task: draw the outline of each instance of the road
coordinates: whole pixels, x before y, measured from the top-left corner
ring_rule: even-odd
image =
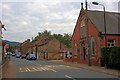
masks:
[[[66,80],[68,79],[69,80],[76,80],[78,77],[78,79],[80,78],[116,78],[118,77],[114,76],[103,73],[90,70],[88,70],[80,68],[73,67],[61,64],[54,63],[47,61],[38,60],[34,61],[23,59],[12,57],[12,62],[16,67],[17,68],[15,72],[15,78],[48,78],[50,80],[50,78],[54,78],[58,79],[63,78]],[[114,80],[116,79],[112,79]]]

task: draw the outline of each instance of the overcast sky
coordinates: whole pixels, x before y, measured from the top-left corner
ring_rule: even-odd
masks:
[[[78,17],[81,7],[81,2],[85,3],[85,0],[48,0],[44,1],[46,0],[19,0],[19,3],[18,0],[2,0],[2,4],[1,2],[0,7],[1,8],[3,9],[0,9],[0,20],[2,20],[2,23],[5,24],[5,28],[7,29],[6,33],[5,31],[3,31],[3,35],[4,39],[12,41],[17,41],[22,42],[27,39],[31,39],[31,37],[34,37],[38,34],[36,33],[46,30],[52,31],[50,32],[55,33],[57,34],[59,33],[61,34],[66,33],[70,33],[72,34]],[[88,0],[88,9],[91,10],[102,10],[104,9],[100,6],[96,6],[90,3],[93,1],[98,1],[98,2],[105,5],[106,9],[106,11],[118,12],[118,2],[119,0],[111,0],[102,1],[100,2],[100,0]]]

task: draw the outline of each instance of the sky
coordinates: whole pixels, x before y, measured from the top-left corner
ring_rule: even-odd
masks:
[[[59,34],[63,34],[65,33],[72,34],[75,27],[76,22],[78,18],[79,13],[81,8],[81,2],[85,3],[85,2],[85,0],[45,0],[7,0],[0,0],[1,1],[0,6],[0,19],[5,26],[6,30],[7,31],[3,31],[3,39],[14,41],[22,42],[26,40],[26,39],[30,39],[38,34],[38,32],[42,32],[45,30],[51,31],[52,33]],[[104,5],[105,5],[106,11],[114,12],[118,12],[118,1],[120,0],[114,0],[114,3],[113,0],[105,0],[107,1],[101,0],[88,0],[88,9],[91,10],[102,10],[104,9],[100,6],[97,6],[92,4],[93,1],[96,1]],[[85,6],[85,4],[84,3],[84,8]]]

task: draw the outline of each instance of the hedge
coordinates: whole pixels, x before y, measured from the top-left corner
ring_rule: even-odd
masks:
[[[108,67],[112,66],[113,67],[120,67],[120,47],[103,47],[105,48],[101,48],[101,54],[102,64]]]

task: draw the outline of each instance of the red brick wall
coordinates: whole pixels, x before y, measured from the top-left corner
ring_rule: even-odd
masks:
[[[28,50],[30,45],[30,41],[28,40],[24,42],[23,42],[21,46],[21,54],[26,54]]]
[[[68,59],[65,59],[65,61],[71,61],[83,63],[88,64],[88,60],[86,56],[86,60],[80,59],[80,55],[81,57],[80,53],[77,52],[77,48],[78,48],[82,47],[80,45],[80,37],[81,33],[80,35],[80,29],[81,19],[85,18],[84,11],[81,11],[76,24],[72,37],[72,47],[73,59],[72,60]],[[90,35],[88,35],[84,38],[85,44],[86,47],[88,43],[87,38],[89,37],[93,37],[95,41],[95,52],[96,54],[95,55],[91,57],[92,63],[92,65],[100,64],[100,47],[104,46],[105,42],[104,43],[104,39],[101,40],[98,35],[99,31],[93,23],[89,20],[88,21],[88,34]],[[120,35],[107,35],[107,39],[110,38],[111,38],[115,39],[116,43],[115,45],[118,46],[120,46]],[[77,54],[76,59],[74,55]],[[75,45],[76,42],[76,47]]]
[[[41,45],[38,45],[37,52],[39,56],[39,59],[44,59],[44,52],[48,51],[47,52],[49,53],[48,57],[50,58],[48,59],[56,59],[54,58],[58,59],[56,58],[63,59],[63,56],[61,57],[59,52],[63,52],[63,50],[69,49],[62,43],[60,43],[60,41],[56,39],[49,39],[46,43],[46,44],[39,46]],[[47,38],[42,37],[44,38],[40,37],[42,38],[38,40],[40,41],[37,42],[37,44],[40,44],[45,43],[45,39]],[[33,51],[36,52],[36,47],[34,47]],[[41,40],[43,41],[41,42],[40,40]],[[41,52],[42,52],[42,53],[41,54]]]
[[[106,37],[107,41],[109,39],[114,39],[115,41],[115,46],[120,46],[120,35],[107,35]],[[100,42],[104,45],[105,44],[105,40],[104,39]]]
[[[67,61],[72,61],[79,62],[80,58],[79,55],[80,57],[80,53],[77,52],[77,48],[80,48],[80,26],[81,18],[79,17],[85,16],[84,13],[83,9],[80,13],[81,15],[78,16],[78,20],[77,20],[75,28],[73,32],[72,39],[72,48],[73,58],[72,59],[74,60],[68,59],[64,59]],[[75,46],[75,44],[76,44],[76,45]]]
[[[118,44],[120,47],[120,37],[118,37]]]
[[[97,61],[99,56],[99,52],[98,41],[99,40],[98,36],[98,32],[99,32],[95,26],[94,27],[94,23],[93,25],[92,23],[89,19],[88,22],[88,34],[90,34],[86,37],[90,36],[88,37],[93,37],[95,41],[95,52],[96,54],[95,55],[91,57],[92,63],[93,65],[98,64]],[[88,64],[88,58],[87,55],[85,60],[81,59],[80,60],[79,62],[81,63]],[[86,38],[85,42],[86,40],[85,44],[87,45],[88,43]],[[80,35],[79,34],[79,36],[80,36]]]
[[[96,53],[95,57],[98,57],[99,55],[98,51],[99,52],[98,50],[100,48],[98,47],[99,45],[99,41],[98,43],[99,38],[98,35],[99,31],[98,30],[90,20],[88,22],[88,34],[94,38],[95,42],[95,53]]]

